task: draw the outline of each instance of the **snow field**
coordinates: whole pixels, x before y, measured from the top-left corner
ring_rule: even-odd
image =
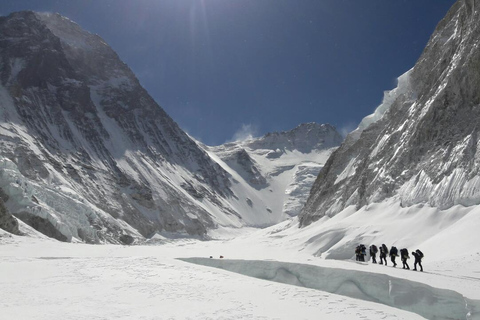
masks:
[[[160,235],[143,245],[131,246],[68,244],[34,237],[35,233],[28,229],[30,237],[16,237],[0,231],[0,319],[234,319],[446,319],[479,319],[478,304],[480,300],[480,235],[476,230],[480,222],[479,208],[457,206],[443,211],[426,206],[400,207],[395,201],[367,206],[357,211],[351,206],[333,218],[325,218],[300,230],[295,218],[266,229],[244,228],[239,229],[223,228],[209,231],[210,241],[190,239],[171,239]],[[406,247],[410,252],[418,248],[425,253],[423,273],[388,266],[354,262],[354,249],[359,243]],[[194,261],[227,269],[216,269],[179,260],[203,257]],[[398,308],[404,308],[418,313],[406,311]],[[408,263],[413,267],[413,258]]]
[[[35,245],[23,244],[19,258],[14,253],[19,243],[5,244],[2,251],[2,262],[0,266],[0,307],[3,319],[146,319],[319,319],[351,319],[355,318],[382,319],[388,318],[403,319],[421,319],[416,315],[377,304],[326,293],[321,291],[251,278],[221,270],[196,265],[169,258],[175,252],[190,253],[203,244],[191,242],[162,247],[154,246],[135,248],[116,247],[108,245],[95,247],[75,244],[64,245],[50,241],[37,241]]]

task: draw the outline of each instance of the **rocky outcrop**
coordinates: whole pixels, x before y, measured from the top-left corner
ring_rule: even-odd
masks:
[[[249,154],[246,150],[242,148],[238,148],[231,153],[226,155],[221,159],[224,161],[232,168],[243,177],[252,186],[257,189],[261,189],[267,187],[267,181],[260,171],[257,162],[251,158]]]
[[[8,195],[5,194],[1,188],[0,189],[0,228],[8,232],[18,235],[20,235],[18,221],[10,214],[5,206],[4,202],[8,200]]]
[[[396,196],[404,207],[422,202],[440,208],[447,208],[457,204],[468,205],[480,204],[480,179],[478,175],[480,167],[478,120],[480,116],[480,53],[478,41],[480,37],[480,8],[475,7],[475,1],[461,1],[455,3],[444,19],[440,22],[415,67],[400,78],[398,87],[391,92],[386,93],[384,101],[375,114],[367,118],[358,129],[350,134],[340,148],[334,152],[319,175],[313,187],[309,198],[300,216],[301,225],[305,226],[325,215],[332,216],[350,205],[361,206]]]

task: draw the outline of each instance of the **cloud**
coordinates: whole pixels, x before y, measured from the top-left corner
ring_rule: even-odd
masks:
[[[238,141],[243,141],[251,139],[258,136],[258,130],[257,126],[250,124],[242,124],[242,125],[235,133],[232,138],[229,142]]]

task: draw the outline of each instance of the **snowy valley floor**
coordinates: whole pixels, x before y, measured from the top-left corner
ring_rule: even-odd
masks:
[[[338,258],[345,243],[359,241],[359,235],[366,236],[360,224],[342,228],[338,221],[333,229],[330,221],[299,230],[293,220],[268,229],[217,230],[212,236],[215,240],[203,241],[188,239],[169,240],[160,238],[148,245],[130,246],[67,244],[45,239],[10,236],[0,232],[0,319],[239,319],[420,319],[437,317],[437,319],[480,319],[480,245],[456,254],[441,254],[442,248],[435,252],[433,245],[429,247],[432,238],[450,234],[459,224],[476,222],[477,216],[458,208],[447,214],[456,215],[455,223],[440,228],[425,240],[421,237],[410,240],[425,249],[424,273],[377,265],[356,263],[350,259],[325,259],[329,254]],[[456,242],[466,244],[478,238],[476,234],[457,234]],[[353,219],[363,220],[362,211],[350,215],[346,213],[342,220]],[[412,208],[403,217],[396,215],[397,221],[408,221]],[[387,223],[377,214],[376,224]],[[417,313],[406,311],[399,308],[413,309]],[[370,209],[384,212],[384,207]],[[387,306],[393,301],[396,307]],[[435,243],[442,244],[441,237]]]

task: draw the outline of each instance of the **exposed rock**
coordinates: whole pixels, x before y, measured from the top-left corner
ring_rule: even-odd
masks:
[[[69,240],[66,236],[59,232],[51,222],[41,217],[30,214],[26,212],[21,212],[14,215],[25,223],[41,233],[49,237],[65,242]]]
[[[268,157],[273,158],[275,157],[284,150],[297,150],[303,153],[309,153],[315,150],[324,150],[337,147],[342,143],[343,138],[334,127],[328,124],[306,123],[298,126],[292,130],[288,131],[270,133],[258,139],[251,140],[247,145],[253,149],[268,149],[274,152],[270,152]]]
[[[13,234],[20,235],[19,227],[18,222],[8,211],[4,204],[4,201],[5,195],[0,187],[0,228],[4,230]]]
[[[120,241],[124,244],[129,245],[133,244],[133,243],[135,240],[132,236],[128,235],[123,235],[120,237]]]

